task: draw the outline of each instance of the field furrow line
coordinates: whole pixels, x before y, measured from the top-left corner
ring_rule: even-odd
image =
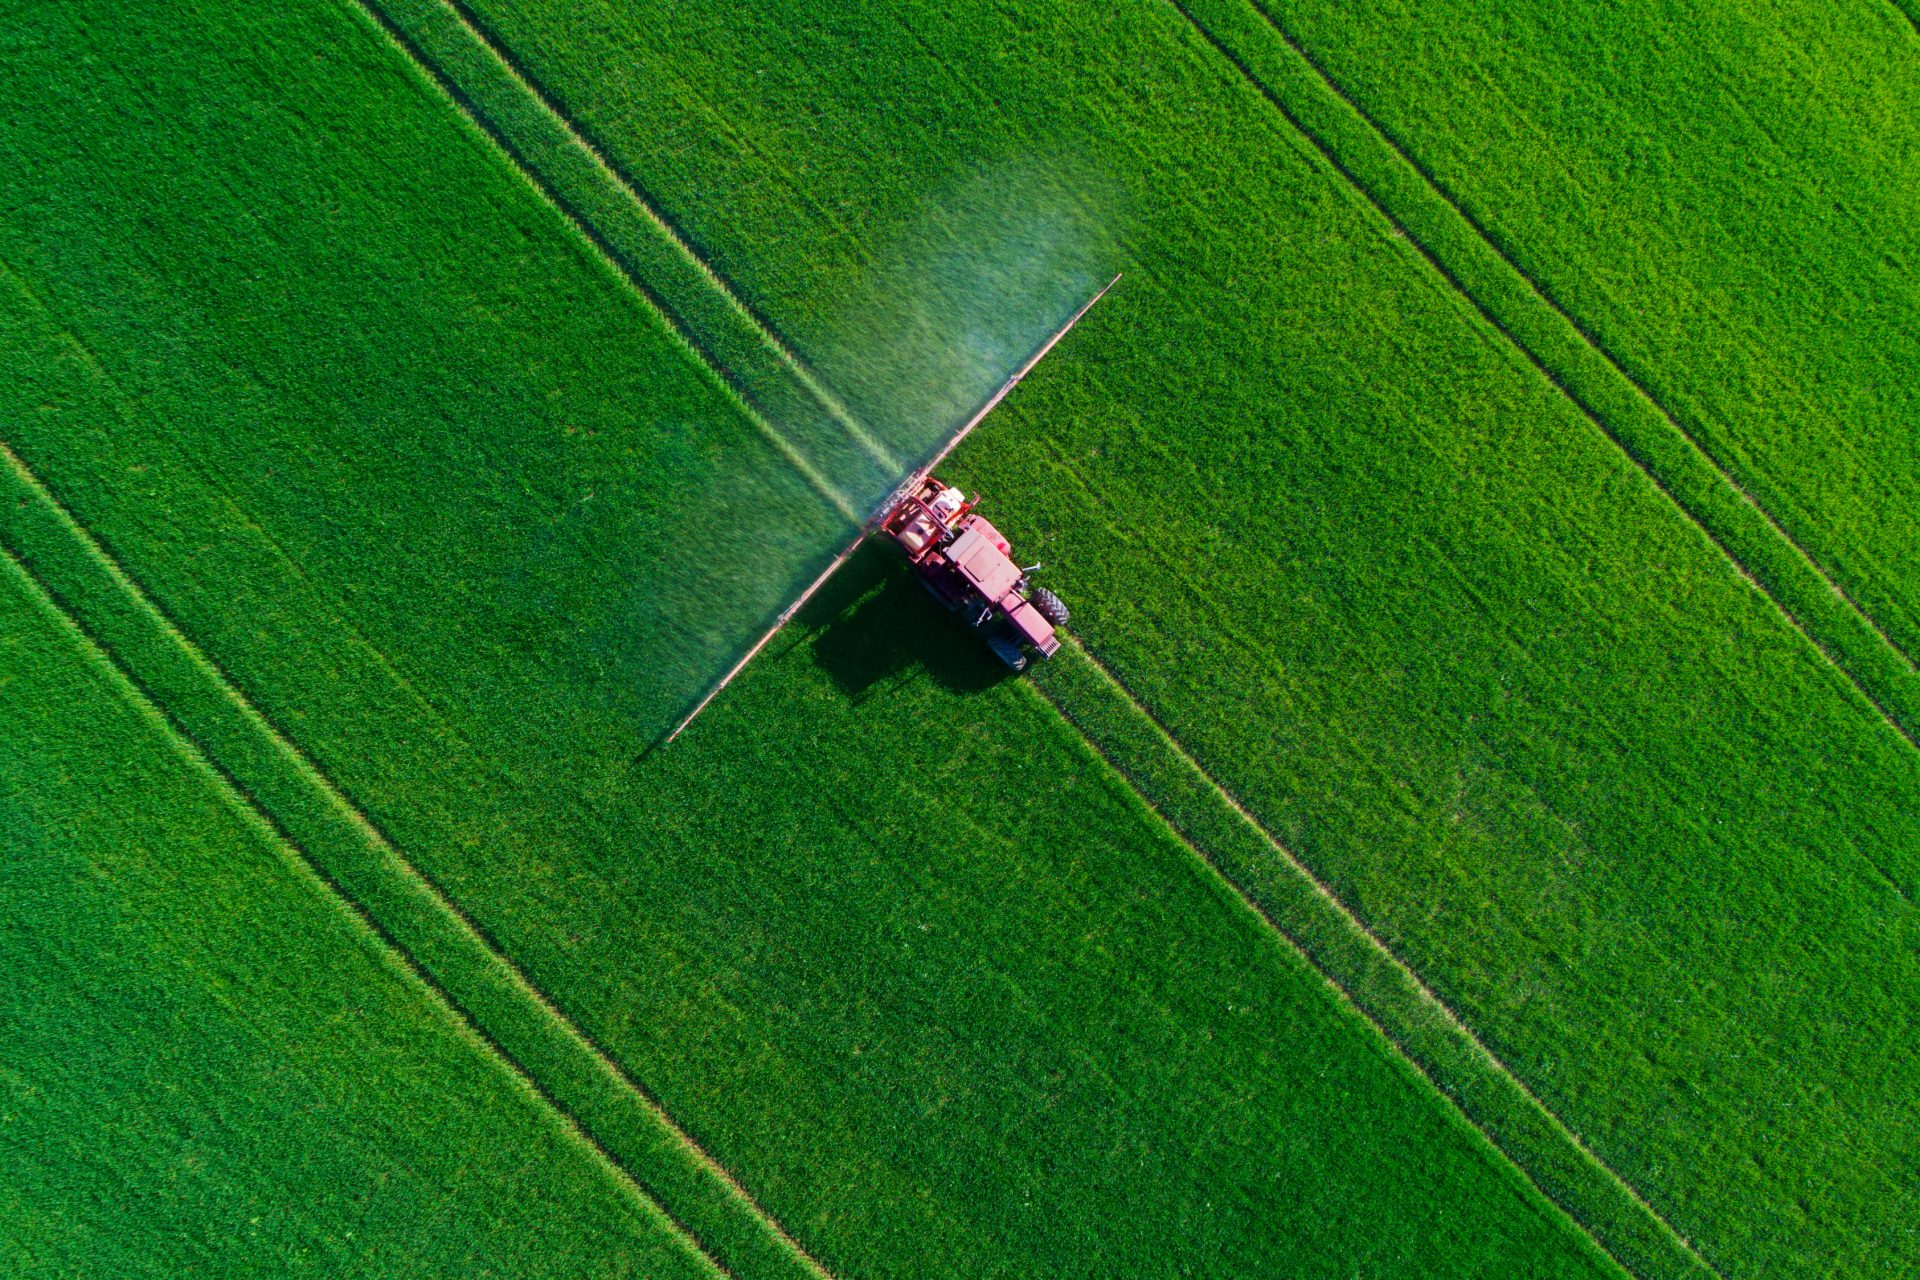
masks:
[[[1724,1276],[1651,1202],[1548,1106],[1372,928],[1201,764],[1143,702],[1077,638],[1067,638],[1072,662],[1049,664],[1033,687],[1229,890],[1292,947],[1422,1076],[1434,1086],[1515,1170],[1603,1252],[1630,1274],[1646,1277]],[[1258,869],[1278,869],[1281,876],[1251,874]]]
[[[516,1071],[699,1247],[717,1269],[730,1276],[831,1280],[830,1274],[751,1193],[582,1027],[552,1001],[486,931],[393,844],[379,826],[190,639],[5,441],[0,441],[0,546],[192,748],[369,927]]]
[[[1490,1149],[1548,1202],[1562,1218],[1627,1275],[1636,1274],[1605,1243],[1496,1139],[1491,1131],[1462,1106],[1453,1092],[1372,1012],[1305,947],[1256,897],[1224,872],[1220,865],[1147,795],[1133,784],[1133,778],[1096,738],[1081,729],[1080,735],[1092,754],[1126,782],[1139,800],[1192,856],[1223,882],[1243,908],[1252,914],[1266,930],[1320,976],[1341,1003],[1379,1035],[1395,1053],[1454,1106],[1456,1111],[1480,1136]],[[1037,695],[1079,731],[1079,722],[1046,691]]]
[[[593,218],[565,192],[548,181],[545,171],[468,91],[468,87],[452,78],[415,42],[415,31],[401,25],[387,9],[402,0],[349,0],[473,129],[492,144],[527,184],[579,235],[595,256],[624,285],[633,291],[748,422],[809,485],[851,524],[858,525],[866,516],[865,503],[854,501],[777,425],[757,401],[754,391],[652,283]],[[442,9],[441,0],[421,0]]]
[[[1898,13],[1904,18],[1913,30],[1916,36],[1920,36],[1920,10],[1916,10],[1911,0],[1888,0]]]
[[[1400,161],[1417,173],[1430,189],[1523,281],[1537,299],[1578,335],[1579,339],[1617,375],[1709,464],[1821,581],[1911,669],[1917,666],[1912,656],[1840,584],[1832,574],[1732,472],[1730,468],[1652,392],[1645,378],[1636,374],[1532,272],[1522,265],[1503,242],[1471,212],[1435,173],[1345,88],[1276,17],[1264,0],[1247,0],[1259,17],[1317,77]]]
[[[722,298],[730,308],[754,329],[766,346],[848,434],[880,465],[896,472],[903,465],[855,416],[848,404],[823,381],[763,313],[746,300],[691,239],[639,186],[636,180],[612,159],[611,154],[580,121],[564,110],[559,101],[504,42],[498,39],[463,0],[442,0],[467,33],[501,64],[513,80],[594,163],[607,180],[614,184]]]
[[[516,173],[584,239],[600,259],[653,310],[776,449],[831,503],[856,524],[896,480],[901,465],[761,316],[558,105],[511,54],[490,37],[467,8],[441,0],[351,0],[443,98],[501,153]]]
[[[1556,390],[1677,508],[1753,590],[1798,632],[1908,749],[1920,750],[1920,668],[1751,494],[1741,487],[1660,404],[1457,204],[1394,139],[1384,133],[1264,9],[1238,0],[1166,0],[1179,17],[1269,105],[1505,343]]]
[[[636,1206],[705,1263],[708,1271],[727,1280],[738,1280],[679,1219],[540,1082],[376,917],[350,895],[330,871],[284,828],[250,788],[223,765],[186,725],[166,709],[152,689],[33,571],[4,539],[0,539],[0,561],[24,586],[49,619],[75,638],[94,665],[120,686],[129,704],[165,738],[257,835],[273,845],[296,873],[307,878],[380,947],[380,952],[400,974],[421,984],[432,1001],[484,1052],[496,1059],[522,1089],[548,1109],[573,1141],[585,1148]]]

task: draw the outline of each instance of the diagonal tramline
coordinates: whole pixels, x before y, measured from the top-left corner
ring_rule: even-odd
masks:
[[[763,314],[739,295],[738,291],[691,242],[685,234],[610,156],[579,122],[561,108],[554,96],[486,26],[463,0],[442,0],[467,32],[494,57],[529,97],[588,155],[600,169],[745,321],[756,329],[764,343],[846,431],[883,467],[897,470],[900,463],[857,417],[843,399],[824,383]]]
[[[447,987],[367,907],[348,892],[323,861],[296,839],[249,786],[225,766],[176,714],[169,711],[130,665],[87,625],[1,538],[0,566],[24,583],[42,608],[77,639],[99,667],[125,688],[138,712],[176,745],[181,755],[205,774],[223,800],[253,829],[285,854],[290,862],[307,874],[396,959],[403,972],[420,984],[432,999],[523,1087],[553,1113],[569,1136],[592,1153],[645,1215],[660,1223],[713,1273],[727,1280],[737,1279],[692,1228],[677,1216]],[[0,444],[10,462],[18,464],[4,442]]]
[[[581,1115],[584,1104],[603,1112],[607,1103],[587,1093],[568,1104],[526,1061],[531,1048],[574,1077],[586,1076],[642,1112],[682,1154],[767,1236],[774,1266],[817,1280],[831,1280],[828,1271],[664,1107],[531,979],[442,888],[401,853],[375,822],[190,638],[6,443],[0,440],[0,484],[18,494],[0,531],[11,528],[14,545],[37,525],[42,562],[58,555],[74,588],[57,593],[47,585],[48,563],[26,565],[52,601],[89,600],[88,613],[134,621],[139,657],[63,603],[62,609],[101,651],[123,655],[112,661],[185,741],[289,842],[353,914],[361,918],[489,1044],[598,1149],[612,1152],[611,1142]],[[686,1223],[685,1205],[669,1210],[656,1182],[668,1171],[657,1166],[644,1182],[622,1157],[618,1171],[708,1253],[707,1232]],[[221,718],[193,726],[186,719],[199,698],[222,710]],[[505,1046],[510,1033],[523,1041],[519,1052]]]
[[[845,519],[855,524],[876,476],[897,475],[900,464],[680,231],[465,7],[442,0],[352,0],[443,96],[502,153],[520,177],[563,216],[614,272],[654,310],[761,433]]]
[[[1496,1151],[1606,1253],[1628,1270],[1618,1233],[1637,1236],[1637,1255],[1656,1249],[1668,1256],[1659,1275],[1721,1273],[1638,1189],[1594,1151],[1326,882],[1278,839],[1082,641],[1069,640],[1076,658],[1092,673],[1104,699],[1118,702],[1125,716],[1145,729],[1154,749],[1164,754],[1242,829],[1278,858],[1287,875],[1285,902],[1272,902],[1273,890],[1256,890],[1156,798],[1156,788],[1122,758],[1088,715],[1084,689],[1071,678],[1035,685],[1036,690],[1225,886],[1314,968],[1404,1059],[1450,1101]],[[1508,1131],[1542,1128],[1536,1144],[1557,1147],[1602,1185],[1577,1197],[1566,1192],[1562,1179],[1546,1178],[1532,1157],[1554,1158],[1553,1150],[1517,1153],[1525,1142]],[[1462,1096],[1458,1079],[1451,1088],[1438,1062],[1447,1057],[1497,1096],[1474,1103]],[[1617,1200],[1608,1213],[1636,1219],[1604,1234],[1587,1218],[1596,1194]],[[1384,969],[1389,994],[1361,995],[1365,968]],[[1276,913],[1282,909],[1309,926],[1295,934]],[[1500,1107],[1508,1112],[1507,1123],[1495,1123],[1483,1113]],[[1421,1031],[1433,1018],[1441,1020],[1439,1031]]]
[[[1633,409],[1651,416],[1653,426],[1621,417],[1620,406],[1601,408],[1587,376],[1557,367],[1541,354],[1539,343],[1515,327],[1524,318],[1504,314],[1464,278],[1462,272],[1357,170],[1354,161],[1303,117],[1300,110],[1194,11],[1195,0],[1167,0],[1167,5],[1253,88],[1460,298],[1624,456],[1682,514],[1768,606],[1784,618],[1905,748],[1920,752],[1920,675],[1908,658],[1794,540],[1598,345],[1385,135],[1381,132],[1262,10],[1254,10],[1288,55],[1402,167],[1415,175],[1420,191],[1458,225],[1478,252],[1492,255],[1498,269],[1519,282],[1550,322],[1564,330],[1576,349],[1624,388]]]
[[[1262,20],[1340,101],[1441,199],[1555,315],[1667,422],[1771,528],[1846,607],[1912,670],[1919,664],[1775,516],[1734,476],[1726,464],[1655,395],[1642,378],[1635,376],[1589,327],[1579,320],[1535,274],[1523,267],[1501,242],[1395,134],[1366,109],[1275,16],[1268,0],[1246,0]]]
[[[547,179],[498,124],[440,66],[426,57],[407,28],[400,25],[382,4],[367,0],[352,0],[355,5],[459,113],[504,156],[525,181],[590,245],[603,264],[641,299],[743,416],[828,504],[851,523],[859,522],[858,508],[755,402],[752,392],[708,344],[610,241],[605,232]]]

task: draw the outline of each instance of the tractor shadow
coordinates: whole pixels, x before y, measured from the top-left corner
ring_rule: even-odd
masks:
[[[861,549],[834,581],[803,613],[802,620],[817,628],[812,643],[815,659],[842,692],[857,704],[876,686],[919,668],[944,688],[961,694],[984,691],[1015,675],[990,653],[982,639],[933,599],[897,554],[877,540]]]

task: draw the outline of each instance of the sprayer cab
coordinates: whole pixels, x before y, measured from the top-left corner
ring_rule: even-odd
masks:
[[[977,500],[929,474],[891,505],[879,526],[905,554],[924,585],[934,597],[984,633],[993,653],[1015,671],[1025,669],[1030,653],[1049,658],[1061,645],[1055,631],[1069,619],[1065,606],[1053,592],[1031,586],[1027,573],[1011,558],[1009,543],[990,522],[975,512]]]

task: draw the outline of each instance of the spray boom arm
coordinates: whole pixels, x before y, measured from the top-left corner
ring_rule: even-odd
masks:
[[[782,610],[768,629],[665,737],[664,742],[671,742],[696,718],[852,556],[867,536],[882,525],[904,495],[913,492],[938,464],[945,459],[1121,278],[1118,272],[1020,365],[931,458],[918,467],[871,515],[855,537],[797,597]]]

